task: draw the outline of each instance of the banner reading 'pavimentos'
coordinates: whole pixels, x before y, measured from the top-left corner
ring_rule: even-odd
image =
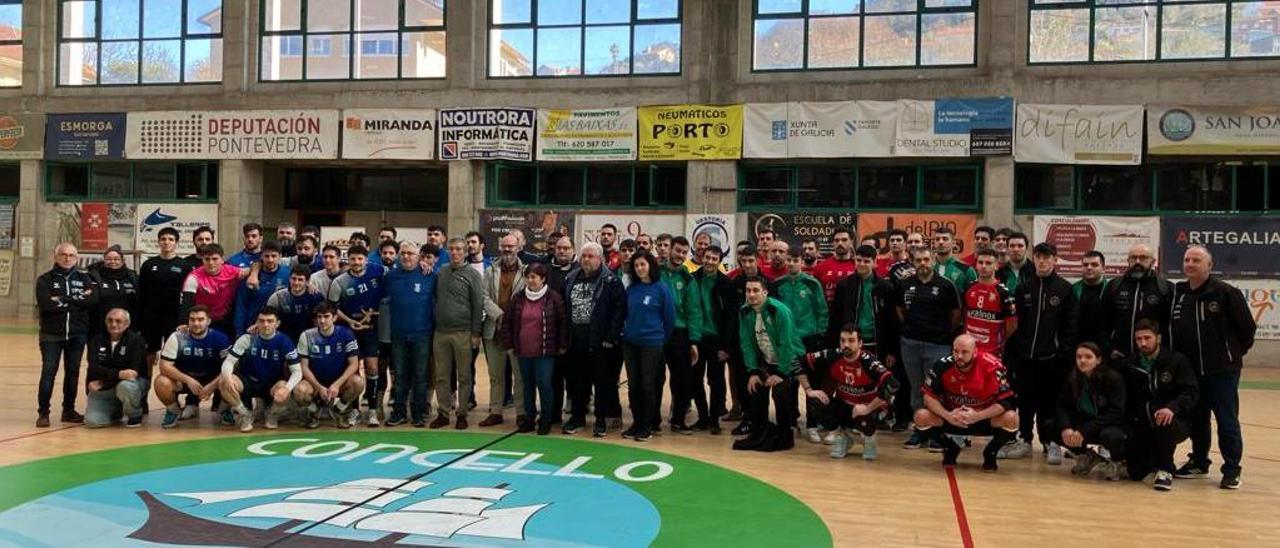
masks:
[[[634,160],[636,156],[636,110],[632,106],[622,108],[579,110],[551,109],[538,109],[537,114],[536,158],[540,161],[579,161]]]
[[[1148,141],[1148,153],[1154,155],[1280,155],[1280,106],[1235,107],[1163,106],[1150,106],[1147,111]]]

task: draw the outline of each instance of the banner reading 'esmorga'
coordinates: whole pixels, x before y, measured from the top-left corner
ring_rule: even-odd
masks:
[[[530,162],[533,158],[533,148],[535,124],[535,110],[526,108],[459,108],[455,109],[440,109],[439,114],[439,158],[443,160],[484,160],[503,159]]]
[[[622,108],[581,110],[543,109],[537,110],[537,127],[536,156],[539,161],[579,161],[634,160],[636,156],[636,111],[632,106]]]
[[[1022,163],[1139,165],[1142,158],[1143,126],[1143,107],[1139,105],[1087,105],[1017,104],[1015,161]]]
[[[332,159],[337,158],[340,120],[338,110],[315,110],[297,111],[274,110],[270,111],[165,111],[129,113],[126,135],[125,156],[130,159]]]

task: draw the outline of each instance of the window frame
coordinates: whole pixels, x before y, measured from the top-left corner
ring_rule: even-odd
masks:
[[[257,0],[258,10],[258,37],[256,81],[263,84],[331,82],[441,81],[447,79],[448,39],[447,29],[448,19],[448,2],[444,4],[440,25],[406,25],[405,0],[397,0],[397,25],[395,29],[370,30],[356,30],[356,21],[359,16],[355,0],[349,0],[349,18],[347,30],[308,32],[308,12],[311,0],[300,0],[298,29],[273,31],[267,30],[266,13],[266,3],[270,0]],[[430,33],[441,32],[445,38],[445,73],[439,76],[405,76],[403,42],[405,33]],[[357,55],[352,54],[360,49],[365,35],[396,34],[396,77],[355,78]],[[307,78],[308,61],[311,56],[310,39],[317,37],[329,38],[335,36],[346,36],[346,47],[339,47],[347,62],[347,76],[342,78]],[[297,37],[302,43],[300,55],[282,54],[277,57],[301,57],[300,78],[264,79],[262,73],[266,40],[271,37]],[[378,58],[394,56],[387,54],[377,54]]]
[[[859,211],[877,212],[916,211],[938,213],[982,213],[984,205],[983,191],[985,168],[981,162],[913,163],[891,162],[846,162],[819,164],[801,164],[751,163],[739,162],[737,172],[736,203],[739,212],[766,212],[777,211],[781,208],[786,211],[842,212]],[[847,168],[854,170],[854,179],[852,191],[853,203],[851,207],[815,207],[799,205],[798,181],[800,171],[806,169],[832,169]],[[864,168],[906,168],[915,170],[915,201],[912,207],[892,206],[865,206],[862,202],[860,187]],[[924,198],[924,186],[926,174],[931,171],[950,171],[955,170],[973,172],[975,191],[975,202],[969,206],[926,204]],[[789,171],[788,192],[792,195],[788,205],[767,204],[753,205],[745,203],[744,183],[747,173],[753,171]]]
[[[1095,0],[1064,0],[1060,3],[1037,4],[1037,0],[1027,0],[1028,5],[1026,54],[1025,58],[1026,66],[1102,65],[1172,63],[1190,63],[1248,61],[1263,61],[1280,59],[1280,54],[1261,56],[1233,56],[1233,7],[1239,4],[1257,3],[1264,0],[1130,0],[1123,3],[1098,5]],[[1163,44],[1164,8],[1168,6],[1183,7],[1221,4],[1224,8],[1223,51],[1222,56],[1163,58]],[[1154,59],[1095,60],[1097,12],[1101,9],[1134,8],[1148,6],[1156,10]],[[1076,61],[1033,61],[1031,44],[1032,14],[1038,11],[1064,11],[1089,9],[1089,18],[1087,59]]]
[[[225,23],[220,19],[221,28],[215,33],[188,33],[188,12],[189,0],[181,0],[180,31],[177,37],[145,38],[144,20],[147,0],[139,0],[138,37],[132,38],[103,39],[102,34],[103,29],[102,12],[102,0],[55,0],[57,16],[54,54],[54,86],[60,88],[128,88],[136,86],[201,86],[222,85],[226,74],[217,80],[187,82],[186,72],[187,42],[197,40],[217,40],[224,48],[221,56],[225,61]],[[137,64],[137,81],[132,83],[102,83],[102,60],[103,44],[110,43],[138,43]],[[149,41],[177,41],[179,45],[177,63],[179,80],[171,82],[143,82],[145,43]],[[91,84],[63,84],[61,80],[63,64],[61,48],[68,43],[93,44],[97,49],[95,64],[95,82]],[[67,38],[63,36],[64,12],[66,4],[73,1],[89,1],[94,3],[95,8],[94,37],[80,38]],[[220,0],[221,9],[225,10],[225,0]]]
[[[644,162],[587,164],[550,162],[540,163],[523,163],[500,161],[487,163],[485,184],[486,208],[563,208],[593,210],[668,210],[685,208],[688,202],[687,194],[688,174],[687,163],[652,163]],[[629,168],[630,184],[627,194],[630,198],[630,204],[588,204],[590,170],[594,168],[621,168]],[[581,169],[581,202],[544,202],[540,200],[543,167]],[[686,175],[686,194],[682,204],[654,204],[655,179],[660,169],[665,167],[683,169]],[[499,197],[497,190],[501,170],[534,169],[533,186],[531,191],[532,201],[505,200]],[[641,175],[648,175],[648,204],[638,206],[635,200],[636,184],[642,184]]]
[[[751,0],[750,24],[747,30],[750,40],[750,73],[757,74],[804,72],[866,71],[878,70],[937,69],[972,68],[977,66],[979,54],[978,50],[981,25],[979,14],[981,0],[973,0],[970,7],[927,7],[927,0],[916,0],[915,10],[876,12],[869,14],[865,11],[865,3],[860,0],[858,12],[853,14],[826,14],[808,15],[810,0],[802,0],[798,12],[759,14],[759,0]],[[972,13],[974,18],[973,47],[973,59],[970,63],[926,65],[921,64],[923,19],[926,14]],[[865,32],[867,15],[873,16],[916,15],[914,63],[907,65],[867,66]],[[857,66],[809,68],[809,37],[811,19],[845,18],[858,17],[859,35]],[[756,69],[755,23],[760,20],[781,20],[800,18],[803,23],[801,67],[769,69]]]
[[[1280,161],[1264,160],[1246,163],[1221,159],[1207,160],[1185,159],[1187,160],[1158,163],[1144,163],[1139,166],[1071,165],[1072,171],[1072,204],[1070,208],[1056,207],[1024,207],[1019,204],[1017,198],[1021,181],[1017,174],[1019,168],[1061,167],[1061,164],[1028,163],[1016,165],[1015,170],[1013,205],[1015,215],[1098,215],[1121,216],[1144,215],[1173,216],[1195,216],[1208,214],[1234,216],[1280,216],[1280,208],[1270,209],[1269,204],[1272,197],[1271,184],[1280,185]],[[1221,167],[1231,168],[1231,208],[1226,210],[1207,210],[1161,209],[1159,205],[1159,172],[1164,168],[1201,166],[1216,163]],[[1084,169],[1098,167],[1139,167],[1150,188],[1151,196],[1149,207],[1144,209],[1081,209],[1083,187],[1082,180]],[[1263,171],[1262,200],[1264,205],[1258,210],[1239,210],[1240,193],[1238,189],[1240,167],[1261,167]]]
[[[14,40],[0,40],[0,47],[9,46],[18,46],[19,50],[19,60],[21,60],[24,48],[25,33],[20,26],[21,38]],[[0,85],[0,89],[18,89],[22,87],[22,71],[20,68],[18,82],[13,85]],[[23,9],[22,0],[0,0],[0,5],[18,5],[20,11]],[[25,16],[20,23],[20,25],[25,25]],[[62,6],[60,2],[59,8]]]
[[[538,25],[538,3],[543,0],[530,0],[530,15],[528,23],[510,23],[496,24],[492,0],[476,0],[486,3],[485,51],[485,78],[499,81],[533,79],[541,80],[649,77],[681,77],[684,73],[684,22],[683,13],[685,0],[676,0],[676,16],[672,18],[661,18],[638,20],[638,0],[630,0],[630,19],[625,23],[586,23],[587,0],[581,0],[581,23]],[[680,35],[679,55],[677,62],[679,69],[674,72],[652,73],[638,73],[634,70],[636,25],[665,25],[678,24]],[[593,27],[607,27],[625,25],[629,28],[630,61],[627,73],[611,74],[587,74],[585,70],[586,40],[586,29]],[[575,75],[538,75],[538,29],[568,29],[579,28],[579,67],[582,72]],[[493,30],[531,30],[532,41],[531,74],[522,76],[493,76],[491,62],[492,34]]]
[[[219,203],[218,195],[210,196],[210,170],[220,170],[220,164],[215,161],[125,161],[105,162],[47,161],[43,164],[44,193],[45,201],[53,203],[62,202],[99,202],[104,201],[125,203]],[[94,166],[102,164],[128,165],[130,177],[130,196],[126,198],[95,196],[95,179]],[[171,165],[173,176],[173,192],[169,198],[142,197],[136,196],[140,165],[167,165]],[[54,194],[52,186],[52,173],[54,169],[68,166],[82,167],[88,170],[87,177],[87,191],[86,195]],[[179,171],[193,165],[202,167],[201,178],[201,198],[190,199],[177,197]]]

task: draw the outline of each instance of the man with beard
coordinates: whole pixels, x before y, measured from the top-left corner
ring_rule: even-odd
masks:
[[[828,340],[841,341],[844,335],[836,330],[836,326],[851,326],[857,329],[859,347],[875,356],[879,361],[887,365],[895,376],[895,390],[903,389],[894,401],[893,415],[897,418],[894,425],[896,431],[903,431],[912,418],[911,397],[905,390],[910,384],[902,367],[897,367],[901,350],[900,345],[898,319],[895,308],[896,297],[894,285],[889,281],[876,275],[874,268],[876,250],[869,246],[862,246],[856,252],[855,273],[838,283],[830,308]]]
[[[327,300],[325,296],[311,290],[309,283],[311,272],[304,264],[289,272],[288,287],[279,289],[269,297],[266,306],[279,310],[280,316],[280,331],[296,341],[302,332],[314,326],[314,310],[316,305]]]
[[[466,249],[466,263],[483,277],[485,273],[491,265],[491,258],[484,253],[485,249],[485,244],[481,233],[472,230],[465,235]]]
[[[993,249],[993,238],[995,231],[992,227],[983,225],[976,228],[973,234],[974,253],[962,262],[971,267],[976,268],[977,258],[977,252],[986,249]]]
[[[313,290],[327,297],[332,284],[343,272],[341,264],[341,251],[336,245],[326,244],[321,252],[322,268],[312,272],[309,282]]]
[[[1137,244],[1130,248],[1127,259],[1129,267],[1124,275],[1111,281],[1103,295],[1102,304],[1104,322],[1102,328],[1109,338],[1099,344],[1110,352],[1111,359],[1117,363],[1134,353],[1133,327],[1139,319],[1149,319],[1160,325],[1168,325],[1170,308],[1172,301],[1173,285],[1161,277],[1154,268],[1156,257],[1149,245]]]
[[[485,317],[483,333],[485,355],[488,364],[490,384],[488,416],[480,422],[480,426],[487,427],[503,423],[502,410],[507,388],[508,370],[511,369],[514,402],[517,410],[524,410],[524,391],[517,358],[511,350],[503,347],[498,329],[512,296],[521,293],[525,288],[524,266],[518,255],[518,238],[510,232],[499,240],[500,254],[496,262],[488,267],[483,280]],[[517,426],[522,427],[535,417],[525,417],[522,413],[517,416]],[[545,414],[553,410],[543,410]]]
[[[617,227],[610,223],[603,224],[597,234],[597,242],[603,250],[605,262],[605,266],[611,270],[616,272],[622,262],[620,255],[620,250],[614,247],[618,243],[617,232]]]
[[[303,265],[307,265],[312,273],[324,268],[322,257],[318,254],[319,248],[316,238],[310,235],[302,235],[297,238],[295,245],[295,255],[291,257],[286,263],[292,270],[298,266]]]
[[[790,250],[790,246],[787,242],[780,240],[775,240],[770,243],[771,248],[768,251],[768,262],[759,265],[760,272],[770,283],[785,275],[788,271],[786,261]]]
[[[966,334],[956,337],[950,354],[939,360],[930,370],[922,385],[924,404],[916,413],[914,422],[921,433],[943,447],[943,466],[952,466],[956,464],[961,448],[948,434],[971,435],[991,435],[992,439],[983,450],[983,471],[993,472],[998,469],[997,450],[1013,438],[1020,422],[1018,412],[1014,408],[1014,393],[1009,384],[1006,370],[998,357],[977,350],[974,339]]]
[[[282,221],[277,226],[277,234],[276,243],[280,246],[282,257],[290,258],[296,255],[296,248],[297,230],[296,225],[290,222]]]
[[[547,264],[548,268],[547,287],[565,299],[565,284],[568,274],[579,266],[574,254],[575,248],[570,238],[559,233],[554,233],[548,237],[552,243],[550,260]],[[553,401],[553,409],[563,409],[566,392],[566,382],[565,369],[567,361],[565,356],[558,356],[554,367],[552,382],[554,396]],[[580,427],[585,426],[585,419]]]
[[[802,242],[801,249],[804,266],[803,269],[805,273],[811,273],[818,262],[822,257],[819,251],[816,240],[809,239]]]
[[[839,283],[850,276],[856,269],[852,245],[852,232],[847,228],[841,227],[834,230],[832,234],[833,255],[816,263],[812,270],[812,274],[820,283],[823,289],[825,298],[828,303],[832,303],[836,293],[836,288]],[[841,323],[833,322],[835,326],[843,325]]]
[[[652,236],[648,234],[641,234],[635,239],[636,247],[635,252],[640,253],[649,253],[651,254],[655,252],[654,245],[654,241]],[[624,265],[627,261],[623,261]]]
[[[878,457],[877,427],[888,413],[893,396],[898,390],[898,385],[891,372],[871,353],[862,349],[860,332],[852,323],[839,328],[839,347],[806,354],[799,358],[798,379],[806,398],[816,403],[809,410],[818,416],[824,427],[835,434],[830,454],[831,458],[843,458],[847,455],[854,431],[861,433],[863,442],[862,459],[874,460]]]
[[[1177,446],[1189,437],[1191,416],[1199,396],[1199,389],[1195,373],[1187,357],[1176,351],[1161,347],[1160,327],[1149,320],[1140,320],[1134,326],[1136,354],[1118,367],[1126,379],[1126,413],[1131,432],[1131,443],[1128,458],[1128,470],[1131,479],[1142,480],[1151,472],[1155,473],[1153,487],[1160,491],[1172,490],[1175,469],[1173,458]]]
[[[919,389],[925,381],[926,373],[949,352],[948,343],[952,342],[961,320],[961,296],[951,281],[937,274],[933,264],[934,257],[929,250],[921,248],[912,252],[915,263],[915,274],[898,284],[897,299],[897,314],[902,326],[902,361],[912,388],[912,407],[919,413],[925,406],[923,394]],[[904,444],[905,449],[918,449],[926,438],[922,431],[917,430]]]
[[[1082,277],[1073,286],[1078,308],[1077,316],[1078,320],[1079,340],[1093,342],[1105,348],[1109,340],[1109,334],[1104,327],[1106,323],[1106,310],[1103,306],[1102,300],[1109,281],[1104,277],[1105,257],[1096,250],[1091,250],[1084,255],[1081,261],[1082,269]]]
[[[195,253],[183,258],[190,266],[192,271],[203,266],[203,261],[201,257],[200,250],[205,246],[215,242],[215,233],[209,226],[201,226],[196,228],[192,235],[192,240]]]
[[[936,256],[935,267],[939,275],[950,280],[959,292],[963,293],[977,277],[972,268],[955,258],[953,254],[955,250],[955,231],[946,226],[935,229],[933,238],[934,252]]]
[[[1028,260],[1027,253],[1029,239],[1025,234],[1018,232],[1011,232],[1007,238],[1006,249],[1006,261],[997,272],[996,276],[1007,289],[1016,292],[1018,287],[1022,282],[1035,276],[1036,268],[1032,261]]]
[[[262,227],[259,223],[247,223],[242,227],[243,243],[243,249],[226,259],[227,264],[241,268],[246,268],[259,261],[261,257],[263,240]],[[251,323],[255,319],[250,319]]]

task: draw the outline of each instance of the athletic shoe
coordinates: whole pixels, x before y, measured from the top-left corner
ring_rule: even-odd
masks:
[[[1203,479],[1209,476],[1208,466],[1189,461],[1174,472],[1173,477],[1180,479]]]
[[[179,419],[180,421],[184,421],[192,419],[198,419],[200,411],[198,404],[190,404],[183,407]]]
[[[37,420],[35,424],[37,428],[46,428],[50,426],[49,414],[47,413],[39,413]]]
[[[919,449],[924,441],[924,435],[918,430],[913,432],[909,438],[904,442],[903,447],[905,449]]]
[[[346,413],[345,421],[348,428],[357,426],[362,413],[354,404]]]
[[[244,413],[239,413],[236,420],[239,428],[239,431],[243,433],[251,432],[253,429],[253,424],[254,418],[252,412],[242,412]]]
[[[523,418],[517,417],[517,433],[527,433],[535,431],[535,426],[534,421]]]
[[[130,417],[126,420],[125,427],[128,428],[137,428],[142,426],[142,421],[143,417],[141,413],[135,417]]]
[[[1156,481],[1150,485],[1157,491],[1173,491],[1173,474],[1161,470],[1156,473]]]
[[[607,433],[607,428],[605,423],[601,421],[597,421],[593,429],[592,435],[597,438],[601,438],[606,437]]]
[[[710,421],[708,430],[711,435],[721,435],[722,432],[721,427],[719,420]]]
[[[899,433],[904,432],[908,429],[910,425],[908,421],[895,421],[890,430],[894,433]]]
[[[622,428],[623,424],[623,421],[621,417],[614,417],[609,419],[608,426],[609,429],[617,430]]]
[[[429,425],[431,429],[439,429],[444,427],[448,425],[450,421],[446,415],[442,414],[438,414],[436,419],[433,420]]]
[[[1071,471],[1072,474],[1078,476],[1087,476],[1096,465],[1103,461],[1094,451],[1085,451],[1084,454],[1080,455],[1075,459],[1075,463]]]
[[[847,456],[851,442],[848,434],[842,431],[832,432],[838,436],[833,441],[830,451],[830,456],[833,458],[837,458],[841,459]],[[822,442],[820,438],[818,442]]]
[[[1029,458],[1032,450],[1031,444],[1023,440],[1014,440],[997,451],[997,458],[1010,459],[1018,459]]]
[[[940,443],[934,440],[929,440],[927,443],[927,448],[929,452],[934,453],[939,453],[945,451],[945,447]],[[960,446],[960,444],[956,443],[955,439],[948,436],[952,443],[957,444],[955,445]]]
[[[681,423],[671,424],[669,428],[671,432],[676,433],[683,435],[692,435],[693,431],[690,427],[685,424]]]
[[[536,434],[539,436],[543,436],[548,435],[551,429],[551,424],[548,422],[538,422]]]
[[[652,436],[652,432],[648,430],[641,430],[635,434],[633,439],[638,442],[646,442],[650,440]]]
[[[231,409],[224,409],[220,414],[220,423],[224,426],[234,426],[236,423],[236,417]]]
[[[315,408],[314,404],[302,410],[299,421],[306,429],[317,429],[320,425],[320,421]]]
[[[744,416],[742,409],[737,408],[732,408],[725,417],[725,420],[731,422],[739,421],[743,420]]]
[[[863,435],[863,442],[862,459],[868,461],[875,461],[878,457],[878,440],[876,434],[870,435]]]
[[[748,436],[753,433],[753,429],[748,421],[743,421],[736,427],[731,431],[731,435],[736,436]]]
[[[175,411],[171,409],[166,409],[165,413],[162,419],[161,427],[167,429],[176,427],[181,415],[180,411]]]
[[[273,430],[278,428],[278,422],[280,411],[278,410],[276,405],[271,405],[266,411],[264,415],[263,422],[265,428]]]
[[[498,414],[490,414],[485,418],[477,424],[481,427],[489,427],[502,424],[504,421],[503,416]]]
[[[633,425],[622,432],[621,435],[624,439],[633,439],[639,430],[637,426]]]
[[[1240,488],[1242,484],[1241,475],[1240,471],[1225,472],[1219,486],[1223,489],[1235,490]]]
[[[958,445],[950,444],[944,447],[942,465],[945,466],[955,466],[957,462],[961,449]]]
[[[820,429],[816,428],[806,428],[805,432],[807,436],[808,441],[813,444],[821,444],[823,440],[823,435]]]
[[[572,418],[563,424],[562,433],[566,435],[571,435],[576,434],[579,430],[585,426],[584,422],[576,418]]]
[[[415,428],[426,428],[427,424],[424,418],[417,418],[412,421],[412,426]]]
[[[464,430],[468,428],[468,423],[466,414],[458,415],[455,424],[455,429],[460,430]]]
[[[1061,465],[1063,460],[1063,450],[1061,446],[1056,443],[1049,443],[1046,461],[1050,465]]]
[[[84,416],[74,410],[64,410],[61,417],[61,422],[65,423],[84,424]]]
[[[408,422],[406,416],[394,413],[390,417],[384,424],[388,427],[393,427],[402,425]]]
[[[376,410],[368,410],[367,415],[366,426],[372,428],[380,427],[382,422],[379,415],[383,415],[381,409]]]
[[[822,439],[822,443],[826,445],[833,445],[837,438],[837,431],[831,431],[826,434]]]
[[[984,451],[983,457],[982,470],[985,472],[994,472],[998,471],[998,456],[994,453],[989,453]]]
[[[1089,473],[1090,477],[1097,480],[1108,480],[1113,476],[1115,464],[1114,462],[1104,457],[1100,457],[1099,462],[1093,466]]]
[[[710,419],[704,418],[698,418],[691,426],[690,424],[690,429],[695,432],[699,432],[708,430],[710,422]]]

